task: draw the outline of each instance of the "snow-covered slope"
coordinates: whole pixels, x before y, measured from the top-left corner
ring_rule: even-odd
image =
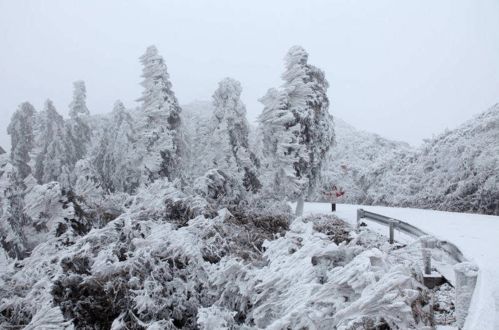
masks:
[[[429,322],[428,292],[416,275],[419,267],[413,256],[418,249],[418,244],[394,249],[380,236],[370,230],[356,234],[349,225],[331,216],[313,216],[295,219],[290,226],[289,205],[255,200],[258,208],[249,200],[244,206],[216,210],[205,198],[185,194],[167,180],[157,180],[149,186],[139,188],[137,194],[122,200],[122,214],[101,228],[95,228],[81,235],[75,231],[81,222],[76,218],[49,235],[22,260],[7,260],[0,253],[0,297],[0,327],[54,328],[131,329],[242,329],[325,328],[349,329],[361,326],[380,326],[405,329],[416,329]],[[36,192],[31,200],[54,200],[53,196]],[[51,217],[64,221],[65,213],[51,213]],[[47,211],[37,208],[34,212],[38,215]]]

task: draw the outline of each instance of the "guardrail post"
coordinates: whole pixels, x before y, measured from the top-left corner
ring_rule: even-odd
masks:
[[[390,218],[389,227],[389,243],[392,244],[394,243],[394,234],[395,224],[395,220],[391,219]]]
[[[422,251],[423,258],[423,262],[424,274],[429,275],[431,274],[431,250],[427,248],[423,248]]]
[[[477,265],[473,263],[469,262],[463,262],[455,265],[454,268],[456,279],[456,293],[455,306],[456,324],[459,329],[463,327],[467,316],[470,304],[476,284],[479,269]]]
[[[357,231],[360,228],[360,224],[361,220],[363,217],[363,209],[357,209],[357,221],[356,226],[357,224]]]
[[[429,235],[425,236],[420,237],[420,239],[422,247],[422,252],[423,262],[424,274],[429,275],[431,274],[431,249],[432,249],[436,247],[437,240],[433,237]]]

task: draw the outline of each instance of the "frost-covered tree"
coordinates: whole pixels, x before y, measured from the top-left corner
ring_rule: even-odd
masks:
[[[11,136],[11,152],[10,156],[13,165],[17,168],[20,178],[23,179],[31,173],[31,169],[28,163],[30,162],[30,152],[33,147],[33,132],[32,123],[35,110],[33,106],[27,102],[23,102],[18,108],[12,117],[11,121],[7,129],[8,134]]]
[[[72,84],[74,85],[73,98],[69,106],[69,113],[70,119],[68,127],[71,138],[74,142],[74,156],[76,160],[80,159],[86,155],[88,143],[90,142],[92,133],[88,117],[90,113],[86,105],[86,89],[84,81],[77,81]]]
[[[0,178],[0,242],[1,246],[11,258],[23,258],[27,249],[27,240],[22,227],[28,222],[28,218],[23,211],[24,205],[24,192],[25,186],[18,169],[8,163],[3,166]]]
[[[181,121],[180,117],[181,109],[172,88],[166,64],[155,46],[150,46],[140,58],[143,68],[142,76],[144,79],[141,84],[144,88],[142,95],[139,99],[141,103],[142,113],[138,127],[140,139],[138,143],[143,152],[143,176],[145,181],[152,181],[160,177],[167,177],[171,179],[179,176],[179,167],[182,149]]]
[[[232,78],[226,78],[219,82],[219,86],[213,96],[214,113],[212,121],[213,125],[213,129],[211,137],[211,160],[213,165],[242,183],[246,191],[258,191],[261,185],[257,177],[256,162],[256,157],[250,150],[248,137],[249,131],[249,126],[246,117],[246,109],[240,98],[242,90],[240,83]]]
[[[312,191],[319,177],[322,162],[334,139],[334,132],[332,116],[328,113],[329,101],[326,93],[328,86],[323,71],[308,63],[308,54],[302,47],[294,46],[288,52],[285,58],[285,71],[282,76],[284,83],[280,89],[271,89],[261,100],[265,107],[259,119],[263,136],[264,148],[263,153],[267,161],[267,171],[271,171],[269,188],[277,193],[290,199],[298,201],[296,212],[299,216],[303,213],[303,201]]]
[[[210,138],[213,131],[212,124],[213,110],[213,106],[212,102],[206,101],[196,101],[182,106],[182,123],[185,141],[187,147],[183,158],[184,162],[183,165],[185,178],[188,183],[192,183],[199,177],[203,175],[213,167],[209,156],[211,151],[207,142]]]
[[[44,129],[40,133],[40,141],[38,141],[41,147],[40,153],[36,156],[35,172],[34,174],[39,183],[46,183],[52,181],[59,181],[65,187],[69,186],[72,160],[71,158],[71,151],[73,148],[71,139],[67,138],[64,120],[62,116],[56,110],[51,100],[47,100],[45,104],[45,110],[40,114],[39,118],[43,123],[38,125]]]
[[[96,168],[100,175],[103,188],[107,191],[116,191],[133,192],[138,185],[139,175],[137,168],[137,156],[134,147],[135,139],[135,130],[132,116],[127,111],[121,101],[117,101],[114,106],[109,127],[103,133],[100,139],[94,158],[94,163]]]

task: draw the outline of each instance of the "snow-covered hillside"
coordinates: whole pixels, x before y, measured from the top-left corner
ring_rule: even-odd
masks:
[[[428,140],[419,148],[413,148],[404,143],[388,140],[377,135],[357,130],[340,119],[336,117],[336,145],[329,151],[327,161],[323,169],[322,190],[318,190],[312,199],[322,200],[324,191],[344,193],[338,200],[345,203],[358,203],[378,205],[413,207],[452,211],[491,214],[499,215],[499,105],[495,105],[486,111],[453,130],[449,130],[440,135]]]
[[[495,105],[488,110],[453,130],[448,131],[428,141],[414,153],[406,155],[388,155],[377,163],[371,165],[363,176],[362,186],[366,193],[365,203],[415,207],[449,211],[483,213],[499,215],[499,105]]]

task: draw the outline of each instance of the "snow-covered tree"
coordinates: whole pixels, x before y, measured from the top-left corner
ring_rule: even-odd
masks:
[[[145,181],[151,181],[161,177],[176,178],[179,174],[179,168],[182,152],[182,145],[181,122],[180,116],[181,110],[171,84],[164,59],[159,55],[156,46],[149,46],[140,59],[144,69],[142,75],[144,79],[141,84],[144,88],[142,95],[139,99],[141,103],[142,113],[138,127],[140,139],[138,143],[143,152],[143,176]]]
[[[248,140],[249,126],[246,117],[246,109],[240,98],[242,90],[240,83],[232,78],[226,78],[219,82],[219,86],[213,96],[214,111],[212,120],[213,126],[211,138],[211,150],[213,154],[211,156],[212,165],[241,182],[244,186],[245,190],[256,192],[261,186],[256,173],[256,158],[250,149]]]
[[[68,127],[71,138],[74,142],[74,156],[76,160],[80,159],[86,155],[88,143],[90,142],[92,133],[88,117],[90,113],[86,105],[86,89],[84,81],[77,81],[72,84],[74,85],[73,98],[69,106],[69,113],[70,119]]]
[[[288,52],[285,59],[286,69],[282,76],[284,83],[280,89],[270,89],[261,100],[265,107],[259,118],[264,146],[263,154],[267,160],[266,169],[270,174],[268,179],[269,189],[292,200],[298,200],[296,214],[302,215],[304,198],[310,195],[319,177],[322,162],[334,139],[334,132],[332,116],[328,113],[329,101],[326,93],[328,86],[323,71],[313,66],[308,63],[308,54],[302,47],[294,46]]]
[[[8,134],[11,136],[11,151],[10,155],[12,163],[18,170],[18,174],[22,180],[31,173],[31,169],[28,163],[30,162],[30,152],[33,147],[33,132],[32,123],[35,110],[33,106],[27,102],[23,102],[18,108],[12,117],[11,121],[7,129]]]
[[[188,147],[184,155],[184,161],[183,165],[185,178],[188,183],[192,183],[199,177],[204,175],[207,171],[213,167],[209,156],[212,151],[207,142],[211,140],[212,129],[213,103],[208,101],[196,101],[182,106],[182,125],[184,134],[185,142]]]
[[[91,158],[85,158],[78,161],[75,166],[72,187],[72,192],[82,200],[88,207],[86,208],[98,208],[98,205],[102,203],[104,199],[105,191],[103,190],[100,176]]]
[[[86,116],[91,115],[89,111],[86,104],[86,87],[84,81],[75,81],[73,84],[74,89],[73,92],[73,98],[70,104],[69,116],[73,119],[75,119],[82,116]]]
[[[117,101],[114,106],[109,126],[101,137],[96,151],[94,157],[94,163],[96,168],[100,175],[103,188],[107,191],[116,191],[133,192],[138,185],[139,175],[137,168],[137,162],[138,158],[134,149],[135,137],[135,130],[132,116],[127,111],[121,101]]]
[[[71,144],[72,140],[67,138],[64,120],[62,116],[57,112],[51,100],[47,100],[45,104],[45,109],[38,118],[44,123],[38,125],[44,129],[40,134],[38,143],[41,147],[40,153],[36,157],[35,173],[34,174],[39,183],[46,183],[52,181],[59,181],[65,187],[69,186],[72,160],[71,158],[71,151],[73,147]]]
[[[11,258],[23,258],[27,249],[27,240],[22,227],[28,222],[28,218],[23,211],[24,205],[24,192],[25,186],[18,169],[8,163],[3,166],[0,178],[0,242],[1,246]]]

